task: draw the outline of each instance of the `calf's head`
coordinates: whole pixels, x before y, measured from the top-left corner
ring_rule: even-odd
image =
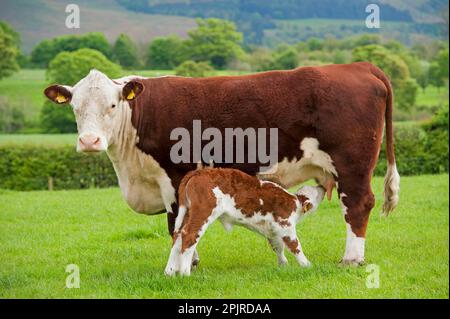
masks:
[[[299,200],[302,205],[302,213],[306,214],[307,213],[311,213],[315,211],[318,207],[320,203],[324,198],[325,190],[322,186],[313,186],[305,185],[298,190],[296,194]]]
[[[125,108],[129,108],[129,102],[135,99],[144,89],[142,83],[136,80],[121,83],[111,80],[104,74],[96,70],[91,70],[89,74],[72,87],[65,85],[52,85],[46,88],[44,92],[48,99],[57,104],[70,104],[74,112],[76,120],[78,132],[77,151],[84,152],[97,152],[106,151],[116,140],[119,133],[124,116]]]

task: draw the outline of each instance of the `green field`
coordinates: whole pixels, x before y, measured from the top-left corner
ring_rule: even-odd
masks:
[[[403,177],[400,206],[389,218],[379,216],[382,194],[382,178],[375,178],[373,184],[377,202],[369,224],[366,248],[366,262],[380,266],[380,288],[372,289],[366,288],[366,267],[342,267],[338,265],[345,246],[345,229],[338,201],[324,202],[318,212],[306,219],[297,227],[305,253],[313,264],[311,269],[303,269],[297,266],[291,255],[287,254],[290,264],[283,268],[277,267],[275,256],[264,239],[245,229],[237,227],[227,234],[218,223],[211,226],[199,245],[201,260],[199,267],[189,278],[167,278],[163,272],[169,253],[171,240],[167,234],[165,216],[143,216],[132,212],[123,201],[118,189],[101,189],[46,192],[24,192],[0,191],[0,298],[92,298],[141,297],[156,298],[360,298],[449,298],[449,182],[448,175],[435,176]],[[66,271],[67,264],[79,265],[81,282],[79,289],[65,289]]]
[[[419,106],[426,106],[424,107],[436,106],[440,105],[446,102],[448,103],[449,94],[447,88],[441,88],[439,89],[433,86],[428,86],[425,91],[421,89],[419,91],[417,97],[416,104]]]

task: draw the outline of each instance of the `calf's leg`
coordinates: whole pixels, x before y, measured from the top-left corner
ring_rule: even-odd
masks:
[[[171,206],[172,212],[167,212],[167,216],[168,230],[171,237],[173,237],[174,233],[175,225],[179,210],[179,205],[175,203],[174,202]],[[195,249],[194,251],[192,261],[192,266],[195,267],[199,264],[200,261],[198,253]]]
[[[284,254],[284,248],[285,246],[283,240],[279,237],[273,237],[268,239],[271,246],[274,251],[277,255],[278,259],[278,263],[281,267],[281,265],[286,265],[288,262]]]
[[[297,261],[301,266],[306,267],[310,266],[311,264],[303,253],[301,245],[297,237],[296,232],[294,227],[290,227],[288,231],[284,234],[282,236],[280,239],[282,240],[289,250],[295,256]]]
[[[176,231],[173,246],[165,272],[168,275],[173,275],[177,273],[188,276],[190,275],[192,267],[192,261],[196,250],[196,246],[210,224],[216,220],[218,216],[214,210],[207,213],[202,213],[202,207],[194,202],[185,215],[181,229]]]

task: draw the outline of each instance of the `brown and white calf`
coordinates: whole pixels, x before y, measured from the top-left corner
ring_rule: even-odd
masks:
[[[210,224],[219,219],[227,230],[231,229],[233,224],[241,225],[266,237],[278,257],[279,264],[286,264],[287,260],[284,254],[285,245],[301,266],[309,266],[310,263],[304,254],[296,234],[296,224],[303,216],[316,210],[326,191],[320,186],[303,186],[295,195],[290,193],[277,184],[269,181],[263,181],[235,169],[223,169],[219,168],[198,170],[188,173],[181,182],[179,189],[179,213],[176,220],[171,253],[165,271],[166,275],[173,275],[177,273],[184,275],[190,275],[191,269],[191,263],[197,244]]]

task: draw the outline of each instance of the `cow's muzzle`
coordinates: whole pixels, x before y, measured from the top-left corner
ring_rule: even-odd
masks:
[[[82,134],[78,137],[77,150],[81,152],[91,153],[92,152],[100,152],[105,151],[105,149],[104,144],[101,137],[95,134],[89,133],[85,133],[87,134]]]

